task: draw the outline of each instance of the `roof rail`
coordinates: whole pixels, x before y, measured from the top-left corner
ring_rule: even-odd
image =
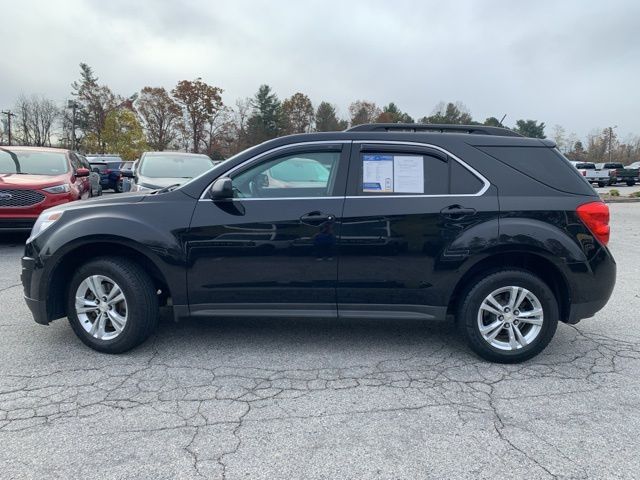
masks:
[[[484,135],[521,137],[522,135],[506,128],[480,125],[460,125],[438,124],[390,123],[372,123],[368,124],[363,124],[352,127],[346,130],[352,132],[356,131],[361,132],[386,131],[409,132],[427,132],[480,134]]]

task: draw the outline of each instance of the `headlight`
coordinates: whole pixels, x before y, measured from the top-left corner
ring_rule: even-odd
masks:
[[[45,188],[43,190],[49,193],[55,194],[66,193],[70,192],[70,188],[69,184],[60,184],[62,185],[58,185]]]
[[[55,211],[51,212],[43,212],[38,218],[35,223],[33,227],[29,238],[27,241],[28,243],[49,227],[58,220],[60,219],[63,213],[62,211]]]

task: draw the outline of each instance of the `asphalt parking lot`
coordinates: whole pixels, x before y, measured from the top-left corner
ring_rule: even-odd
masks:
[[[24,236],[5,237],[0,243],[0,441],[0,478],[229,478],[408,479],[419,478],[635,478],[640,470],[640,354],[638,269],[640,265],[640,204],[612,204],[612,250],[618,261],[618,283],[609,305],[598,315],[574,327],[562,324],[547,350],[533,361],[514,366],[491,365],[470,354],[450,327],[412,322],[227,320],[172,322],[166,318],[153,338],[137,350],[117,357],[99,354],[82,345],[63,319],[47,327],[35,325],[22,299],[19,262]]]

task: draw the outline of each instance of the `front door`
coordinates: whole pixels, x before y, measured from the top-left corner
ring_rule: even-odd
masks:
[[[335,316],[337,271],[336,236],[339,231],[343,206],[350,145],[346,143],[310,144],[282,149],[248,162],[223,175],[232,177],[234,192],[234,199],[219,201],[203,198],[197,203],[187,240],[189,300],[192,313],[204,315],[262,315]]]
[[[498,205],[496,189],[462,163],[436,147],[405,144],[353,142],[348,186],[339,241],[340,250],[338,300],[339,315],[345,317],[417,318],[440,319],[445,316],[448,301],[459,275],[456,270],[476,251],[498,240]]]

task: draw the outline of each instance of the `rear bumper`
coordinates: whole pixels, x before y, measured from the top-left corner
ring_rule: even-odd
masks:
[[[584,265],[578,267],[578,271],[573,271],[574,282],[572,288],[572,294],[571,303],[567,318],[562,319],[567,323],[575,324],[583,319],[592,317],[606,305],[610,298],[614,289],[616,281],[617,266],[615,260],[607,248],[602,247],[599,251],[590,261],[585,272]]]

